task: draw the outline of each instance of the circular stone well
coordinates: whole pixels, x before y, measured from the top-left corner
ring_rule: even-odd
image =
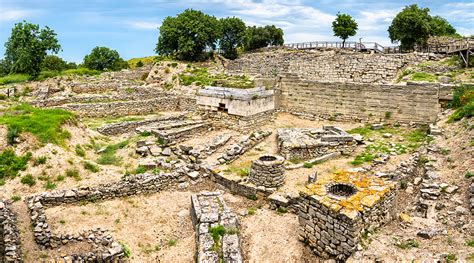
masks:
[[[258,159],[253,161],[251,167],[249,174],[249,181],[257,186],[262,186],[268,188],[275,188],[283,185],[285,180],[284,173],[285,169],[284,164],[285,159],[281,156],[273,155],[261,155]]]
[[[327,186],[327,193],[333,196],[334,197],[345,198],[349,197],[353,195],[357,192],[357,190],[353,185],[345,183],[335,183]]]

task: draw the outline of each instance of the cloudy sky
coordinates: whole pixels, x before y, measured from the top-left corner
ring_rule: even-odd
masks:
[[[286,43],[309,41],[336,40],[331,31],[331,23],[338,12],[347,13],[353,16],[360,26],[357,35],[349,40],[356,41],[361,37],[365,41],[374,41],[384,45],[390,45],[387,29],[394,16],[405,6],[415,3],[420,6],[430,8],[432,15],[442,15],[463,35],[474,35],[474,0],[453,0],[410,1],[400,0],[391,1],[385,0],[374,1],[364,0],[249,0],[168,0],[70,0],[66,1],[52,0],[0,0],[0,42],[4,43],[8,38],[13,25],[23,20],[52,28],[57,33],[62,49],[60,56],[69,61],[81,62],[83,57],[95,46],[105,46],[118,50],[124,59],[153,55],[158,35],[158,28],[162,20],[167,16],[173,16],[188,8],[198,9],[217,17],[236,16],[241,18],[249,25],[260,25],[273,24],[284,29]],[[0,54],[3,55],[5,50],[3,44],[0,47]]]

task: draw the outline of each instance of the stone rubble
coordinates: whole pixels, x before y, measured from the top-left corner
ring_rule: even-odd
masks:
[[[11,203],[8,201],[0,199],[0,262],[5,263],[23,262],[22,257],[21,244],[20,233],[17,227],[17,220],[16,216],[11,209]]]

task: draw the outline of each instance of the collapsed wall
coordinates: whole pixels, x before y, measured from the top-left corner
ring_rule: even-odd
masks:
[[[302,51],[285,51],[249,53],[243,54],[241,58],[229,62],[227,69],[230,74],[242,74],[257,75],[265,77],[275,77],[283,73],[292,73],[309,80],[332,82],[390,83],[397,76],[398,70],[407,65],[427,60],[431,57],[426,54],[417,53],[401,54],[371,54],[338,50],[328,51],[318,51],[314,50]]]

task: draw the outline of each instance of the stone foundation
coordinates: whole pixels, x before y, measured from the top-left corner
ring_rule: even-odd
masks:
[[[240,244],[240,225],[237,215],[231,212],[229,208],[226,204],[220,192],[202,192],[197,195],[192,195],[191,200],[192,201],[191,212],[196,234],[197,253],[196,262],[205,263],[232,262],[236,263],[243,262]],[[221,227],[226,231],[220,235],[216,235],[214,239],[211,234],[212,230]]]
[[[319,157],[332,153],[340,153],[349,154],[355,149],[356,143],[353,137],[341,129],[333,126],[323,126],[323,129],[298,128],[286,129],[278,129],[277,133],[279,153],[287,159],[291,159],[306,160]]]
[[[17,228],[16,215],[11,211],[10,204],[6,201],[0,200],[0,262],[4,263],[23,262],[22,258],[20,236],[19,230]]]
[[[222,156],[218,158],[218,164],[230,163],[237,159],[241,155],[252,148],[257,144],[262,141],[271,134],[271,131],[255,131],[249,135],[245,135],[241,137],[238,141],[227,148],[226,149]]]
[[[118,123],[108,124],[97,128],[97,131],[105,135],[116,135],[135,131],[136,128],[147,125],[153,125],[160,124],[173,121],[180,121],[184,120],[185,116],[183,113],[178,115],[159,117],[154,119],[139,121],[127,121]]]
[[[360,173],[341,172],[334,174],[323,175],[314,183],[307,185],[306,189],[301,192],[298,205],[299,209],[298,215],[300,224],[299,239],[310,246],[316,254],[324,258],[334,257],[341,260],[348,258],[355,251],[364,231],[371,230],[381,226],[392,218],[393,208],[393,202],[395,195],[395,184],[370,175]]]
[[[285,176],[284,175],[285,170],[284,163],[285,159],[280,156],[266,155],[262,155],[256,160],[252,161],[252,163],[249,174],[249,181],[257,186],[262,186],[268,188],[276,188],[282,186],[284,183]]]

